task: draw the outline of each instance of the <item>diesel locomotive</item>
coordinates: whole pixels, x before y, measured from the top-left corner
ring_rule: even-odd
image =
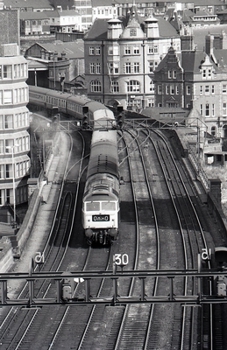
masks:
[[[119,185],[118,162],[117,139],[116,121],[113,112],[102,103],[88,99],[86,96],[76,95],[34,86],[29,86],[29,103],[40,106],[45,109],[52,110],[56,108],[60,113],[71,116],[88,124],[93,130],[91,142],[91,147],[85,187],[82,203],[82,223],[84,231],[88,244],[97,243],[103,245],[107,245],[117,239],[119,224]]]

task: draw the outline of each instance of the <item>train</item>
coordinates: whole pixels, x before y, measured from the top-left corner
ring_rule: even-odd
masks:
[[[118,147],[116,121],[114,114],[108,107],[99,102],[88,99],[86,96],[79,96],[39,87],[29,86],[29,104],[39,106],[45,109],[52,110],[71,116],[80,121],[83,127],[90,128],[92,132],[89,161],[88,163],[86,181],[82,201],[82,225],[88,245],[97,244],[104,246],[108,245],[117,239],[119,232],[120,205],[119,194],[120,185],[119,172]]]
[[[115,118],[113,118],[113,112],[107,107],[101,103],[90,99],[84,95],[75,95],[68,93],[63,92],[40,87],[36,86],[29,86],[29,107],[32,111],[32,105],[38,106],[43,109],[49,111],[49,117],[51,114],[60,113],[68,117],[71,116],[85,126],[89,126],[91,129],[98,128],[102,126],[110,126],[102,124],[104,123],[114,123],[113,128],[116,124]],[[99,111],[102,111],[101,114],[103,117],[99,119]],[[101,119],[103,122],[101,124]],[[99,120],[99,122],[95,122]]]

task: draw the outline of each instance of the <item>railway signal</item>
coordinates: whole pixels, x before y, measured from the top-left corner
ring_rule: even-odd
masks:
[[[83,114],[82,127],[86,129],[88,126],[88,113],[89,111],[87,106],[84,106],[83,109]]]

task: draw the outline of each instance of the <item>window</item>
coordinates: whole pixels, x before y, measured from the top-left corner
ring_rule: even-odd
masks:
[[[101,65],[102,64],[98,63],[96,65],[96,74],[101,74]]]
[[[13,127],[13,115],[5,115],[5,129],[12,129]]]
[[[170,91],[169,85],[166,85],[166,95],[169,95],[169,91]]]
[[[11,163],[10,165],[8,164],[6,164],[6,178],[10,178],[10,170],[12,167]]]
[[[4,141],[2,140],[0,140],[0,153],[4,153]]]
[[[217,127],[213,126],[211,128],[211,134],[212,136],[216,136],[216,128]]]
[[[200,86],[200,95],[202,95],[203,91],[203,86]]]
[[[176,95],[179,95],[180,90],[178,84],[176,87]]]
[[[139,73],[140,71],[140,66],[138,62],[134,62],[134,73]]]
[[[189,95],[191,94],[191,86],[187,85],[189,86],[186,86],[186,94]]]
[[[155,90],[154,89],[155,86],[152,80],[150,83],[150,92],[153,93],[154,93]]]
[[[94,63],[90,63],[90,74],[94,74],[95,72],[95,64]]]
[[[149,72],[153,72],[154,70],[154,62],[152,61],[150,62],[149,63]]]
[[[136,28],[131,28],[130,31],[130,36],[136,36],[137,35],[137,31]]]
[[[162,93],[162,86],[160,85],[158,85],[158,94],[161,95]]]
[[[101,92],[101,83],[97,80],[93,81],[92,80],[90,84],[91,92]]]
[[[204,105],[200,104],[200,114],[203,115],[203,106]]]
[[[222,89],[222,93],[227,93],[227,85],[225,84],[223,84]]]
[[[170,85],[170,94],[173,95],[175,94],[175,90],[174,85]]]
[[[119,72],[119,64],[117,63],[109,63],[108,66],[109,74],[118,74]]]
[[[96,55],[100,55],[101,53],[101,47],[99,46],[95,48]]]
[[[205,94],[209,94],[209,85],[206,85],[205,88]]]
[[[129,62],[128,61],[125,65],[125,73],[128,73],[126,74],[132,73],[131,70],[131,63]]]
[[[215,104],[212,104],[212,116],[215,116]]]
[[[89,47],[89,55],[95,55],[95,48],[93,47]]]
[[[127,92],[140,92],[140,83],[138,81],[132,80],[128,82],[127,83]]]
[[[172,77],[172,71],[170,70],[168,70],[168,78],[171,79]]]
[[[2,130],[4,127],[4,115],[0,115],[0,129]]]
[[[215,92],[215,86],[213,84],[211,87],[211,93],[214,94]]]
[[[131,48],[127,46],[126,48],[125,46],[125,55],[130,55],[131,53]]]
[[[135,55],[140,53],[140,51],[139,47],[133,47],[133,54],[135,54]]]
[[[4,65],[3,68],[3,78],[6,79],[12,79],[12,66],[10,65]]]
[[[115,202],[102,202],[101,205],[101,210],[113,211],[117,209],[116,208]]]
[[[149,54],[153,54],[158,53],[158,46],[156,45],[151,45],[153,46],[149,46],[148,51]]]
[[[100,203],[98,202],[93,202],[89,203],[86,203],[86,211],[100,211]]]
[[[209,107],[210,109],[208,102],[205,107],[205,115],[208,116],[210,115]]]
[[[3,99],[3,104],[11,104],[12,102],[12,90],[4,90]]]
[[[223,104],[222,110],[224,111],[222,111],[223,115],[227,115],[227,104],[225,101]]]
[[[172,74],[173,79],[176,79],[177,75],[175,69],[174,71],[173,69]]]
[[[117,81],[111,81],[111,92],[119,92],[119,85]]]

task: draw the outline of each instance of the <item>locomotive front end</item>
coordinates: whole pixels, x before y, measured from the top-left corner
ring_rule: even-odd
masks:
[[[108,195],[91,195],[84,199],[83,208],[83,226],[85,231],[85,235],[89,244],[96,243],[103,245],[108,245],[113,241],[117,239],[118,229],[118,225],[119,205],[118,198],[114,195],[108,192]]]

